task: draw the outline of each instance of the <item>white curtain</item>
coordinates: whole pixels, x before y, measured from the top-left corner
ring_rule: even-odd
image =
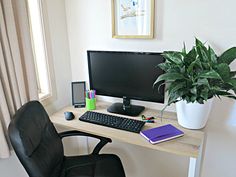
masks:
[[[30,37],[30,30],[27,9],[27,4],[26,0],[0,0],[0,158],[6,158],[10,156],[10,145],[8,140],[7,129],[11,119],[14,114],[22,105],[30,100],[38,99],[37,84],[33,56],[32,47]]]

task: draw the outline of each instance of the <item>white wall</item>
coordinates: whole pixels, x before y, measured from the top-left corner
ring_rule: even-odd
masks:
[[[88,80],[87,70],[86,51],[89,50],[148,51],[160,52],[166,50],[178,50],[182,48],[183,41],[185,41],[189,49],[193,44],[195,36],[208,43],[220,54],[226,49],[232,46],[236,46],[236,20],[235,11],[236,1],[232,0],[223,1],[217,0],[202,0],[198,1],[192,0],[187,1],[183,0],[174,1],[170,0],[156,0],[155,35],[155,39],[151,40],[127,39],[111,39],[111,0],[66,0],[66,10],[69,40],[71,60],[72,76],[72,80]],[[235,177],[236,173],[233,167],[236,162],[236,105],[234,100],[223,99],[215,101],[208,125],[205,130],[207,135],[206,152],[204,159],[202,177],[220,177],[224,176],[231,177]],[[188,160],[182,157],[169,155],[169,154],[147,150],[117,142],[115,142],[104,151],[116,152],[122,159],[128,177],[159,177],[179,177],[186,176]],[[145,105],[158,108],[163,106],[149,103]],[[231,67],[236,70],[236,61]],[[168,110],[174,110],[173,106]]]
[[[71,104],[71,90],[70,86],[71,82],[71,67],[70,60],[69,45],[67,31],[67,27],[65,12],[65,4],[64,0],[43,0],[46,4],[47,9],[49,26],[51,42],[52,55],[56,88],[52,91],[56,92],[56,96],[54,100],[50,104],[46,105],[46,108],[49,113],[52,113],[61,108],[67,105]]]

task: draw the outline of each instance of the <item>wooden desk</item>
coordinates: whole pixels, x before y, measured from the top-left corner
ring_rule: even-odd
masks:
[[[199,177],[200,173],[202,148],[204,140],[204,133],[200,131],[187,130],[179,126],[176,120],[176,113],[165,112],[163,120],[157,119],[156,123],[146,123],[143,129],[148,129],[154,127],[159,126],[170,123],[175,126],[184,131],[185,135],[182,137],[158,144],[154,145],[151,144],[138,134],[121,130],[111,128],[97,125],[80,121],[77,119],[87,110],[84,108],[75,108],[71,107],[66,107],[50,116],[51,121],[55,124],[68,127],[68,128],[90,133],[95,134],[117,140],[123,142],[140,146],[147,148],[166,152],[189,157],[190,159],[188,177]],[[93,111],[109,114],[105,109],[112,103],[101,102],[97,102],[97,109]],[[76,118],[71,121],[66,121],[64,117],[64,111],[69,111],[73,112]],[[159,111],[146,108],[143,114],[147,116],[152,116],[159,115]],[[133,117],[125,116],[134,119],[140,119],[140,117]]]

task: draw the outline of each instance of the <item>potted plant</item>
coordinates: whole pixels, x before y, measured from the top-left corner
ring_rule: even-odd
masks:
[[[230,48],[221,55],[217,56],[213,49],[210,46],[206,47],[201,41],[196,38],[195,41],[195,46],[187,53],[185,45],[182,51],[167,51],[163,53],[163,57],[166,59],[165,62],[158,65],[165,73],[159,76],[154,83],[154,85],[162,81],[166,84],[166,90],[169,96],[168,102],[166,106],[168,106],[173,103],[176,103],[177,115],[178,121],[181,126],[191,129],[198,129],[203,128],[206,124],[211,107],[212,99],[214,97],[218,97],[223,96],[236,99],[236,71],[231,71],[229,65],[236,57],[236,47]]]

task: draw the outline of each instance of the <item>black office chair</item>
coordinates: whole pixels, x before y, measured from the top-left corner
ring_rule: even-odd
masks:
[[[69,131],[58,134],[42,105],[37,101],[32,101],[27,103],[18,110],[10,124],[8,130],[12,145],[19,159],[30,177],[125,177],[123,166],[118,156],[111,154],[98,154],[104,145],[111,141],[111,139],[95,135],[77,131]],[[63,145],[61,139],[68,136],[88,136],[99,139],[100,141],[90,155],[74,156],[64,156]]]

